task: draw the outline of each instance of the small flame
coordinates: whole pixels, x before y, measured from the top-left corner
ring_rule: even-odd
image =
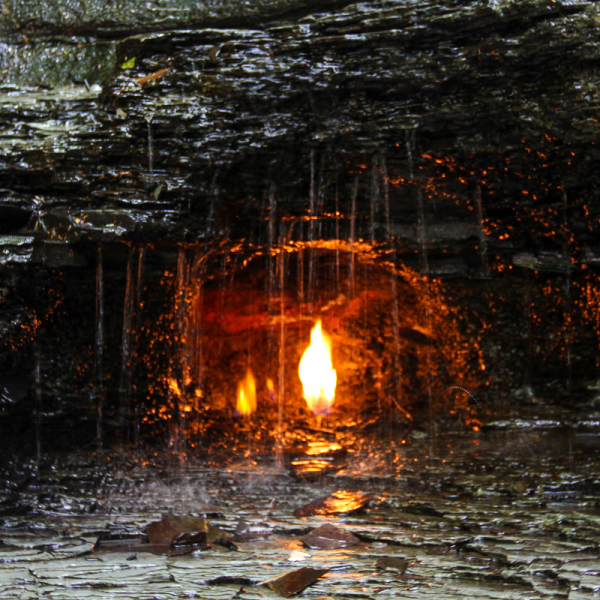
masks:
[[[303,387],[305,400],[313,413],[318,416],[329,415],[334,400],[337,377],[336,372],[332,367],[331,352],[331,339],[322,332],[321,321],[319,320],[311,332],[311,343],[302,356],[299,366],[299,374]]]
[[[237,404],[236,409],[239,414],[248,415],[252,414],[256,409],[256,389],[255,380],[250,369],[248,369],[245,378],[239,382],[237,392]]]

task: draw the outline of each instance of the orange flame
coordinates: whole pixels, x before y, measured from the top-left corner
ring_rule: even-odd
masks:
[[[256,401],[256,389],[255,380],[250,369],[248,369],[245,378],[239,382],[237,392],[237,404],[236,409],[239,414],[248,415],[252,414],[256,409],[257,404]]]
[[[330,413],[334,398],[337,379],[336,371],[332,368],[331,349],[331,338],[322,332],[321,321],[319,320],[311,331],[311,343],[302,356],[299,366],[299,374],[303,387],[305,400],[313,413],[318,416],[326,415]]]

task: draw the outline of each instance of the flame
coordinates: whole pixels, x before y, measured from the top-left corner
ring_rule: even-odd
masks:
[[[303,387],[305,400],[313,413],[318,416],[326,415],[330,413],[334,398],[337,378],[336,371],[332,368],[331,351],[331,339],[322,332],[321,321],[319,320],[311,331],[311,343],[302,356],[299,366],[299,374]]]
[[[237,404],[236,409],[239,414],[249,415],[256,410],[256,389],[255,380],[250,369],[248,369],[245,378],[239,382],[237,392]]]

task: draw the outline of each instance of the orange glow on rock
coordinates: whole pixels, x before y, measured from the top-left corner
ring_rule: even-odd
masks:
[[[271,403],[275,403],[277,402],[277,398],[273,382],[271,378],[267,378],[266,384],[267,384],[268,393],[269,399]]]
[[[237,392],[237,401],[236,410],[239,414],[248,415],[252,414],[256,409],[257,404],[256,401],[256,387],[255,380],[250,369],[248,369],[245,378],[239,382]]]
[[[305,399],[311,411],[318,416],[329,415],[334,400],[337,375],[332,366],[331,351],[331,340],[322,330],[320,319],[311,331],[311,341],[309,347],[305,350],[299,365],[299,374],[303,387]]]
[[[175,378],[171,377],[168,382],[171,392],[178,397],[181,396],[181,392],[178,383]]]

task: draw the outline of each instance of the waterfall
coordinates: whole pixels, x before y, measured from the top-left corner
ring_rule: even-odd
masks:
[[[35,426],[36,448],[36,471],[39,475],[41,458],[41,430],[42,408],[42,392],[41,387],[42,383],[41,362],[41,348],[38,343],[35,356],[36,360],[35,369]]]
[[[357,207],[358,185],[358,175],[355,175],[353,191],[351,196],[350,219],[350,234],[349,238],[350,246],[349,286],[349,296],[352,300],[355,296],[356,291],[355,288],[355,266],[356,258],[355,256],[356,250],[355,246],[356,242],[356,221]]]
[[[187,337],[186,332],[186,325],[188,320],[187,301],[187,288],[189,280],[187,274],[187,261],[185,248],[179,247],[176,277],[176,304],[177,308],[176,319],[176,331],[175,356],[171,366],[169,392],[172,408],[172,415],[171,432],[173,449],[176,455],[183,451],[185,442],[184,428],[185,418],[184,408],[187,403],[186,380],[186,366],[185,362]]]
[[[137,276],[136,282],[135,319],[135,331],[139,333],[141,326],[142,292],[142,278],[144,269],[145,249],[144,247],[140,247],[138,253]],[[139,401],[136,397],[134,412],[134,446],[137,452],[141,448],[140,427],[140,414]],[[135,382],[132,375],[132,391],[135,391]],[[132,361],[132,365],[134,365],[136,361]]]
[[[283,440],[284,433],[283,426],[284,410],[285,388],[285,288],[285,240],[283,230],[280,234],[280,249],[278,257],[278,266],[280,278],[280,334],[279,357],[279,374],[278,407],[278,434],[276,442],[276,462],[278,469],[283,467]]]
[[[274,319],[273,308],[276,282],[275,247],[277,207],[277,203],[275,193],[275,186],[272,182],[269,187],[268,200],[268,216],[267,231],[268,235],[267,244],[268,244],[267,251],[268,258],[267,305],[270,315],[270,319],[268,343],[268,353],[272,373],[274,369],[274,340],[275,336],[274,327]]]
[[[565,288],[564,292],[565,300],[564,320],[565,324],[565,348],[567,368],[566,381],[566,391],[570,397],[572,390],[572,361],[571,357],[572,349],[572,309],[571,286],[571,254],[569,246],[568,203],[568,198],[566,192],[563,187],[562,193],[563,201],[563,225],[562,229],[563,239],[562,250],[564,260],[569,262],[566,265]]]
[[[146,117],[147,125],[147,129],[148,151],[147,149],[148,157],[148,170],[151,178],[155,177],[154,176],[153,157],[153,137],[151,123],[153,119],[153,115],[148,116],[150,117]]]
[[[98,451],[102,451],[103,439],[102,425],[103,417],[103,405],[104,401],[103,392],[103,360],[104,338],[104,304],[103,281],[103,267],[102,248],[98,245],[96,277],[96,325],[95,348],[95,361],[96,395],[97,416],[96,425],[96,438]]]
[[[340,220],[339,202],[338,183],[336,179],[335,188],[335,242],[336,264],[336,296],[338,296],[340,292]]]
[[[191,345],[187,359],[191,380],[195,382],[194,407],[196,418],[197,437],[196,442],[199,446],[201,442],[201,401],[204,397],[204,346],[202,312],[205,273],[208,254],[195,257],[190,277],[192,281],[192,285],[194,302],[190,306],[191,330],[189,334]]]
[[[389,179],[385,159],[382,159],[382,173],[384,185],[384,195],[387,243],[390,251],[391,264],[390,273],[390,281],[392,308],[392,322],[394,342],[393,364],[394,374],[395,390],[390,396],[390,412],[392,413],[395,405],[405,416],[408,414],[402,407],[402,393],[401,389],[402,379],[402,366],[400,354],[401,348],[400,343],[399,324],[400,320],[398,304],[397,279],[396,266],[396,245],[392,234],[390,206]],[[394,421],[390,420],[390,424]]]
[[[316,277],[315,268],[316,270],[316,250],[312,244],[315,240],[316,226],[316,205],[315,182],[315,161],[314,150],[311,150],[310,161],[310,180],[309,203],[309,230],[308,239],[311,243],[309,253],[308,278],[308,298],[311,315],[313,312],[314,308]]]
[[[483,215],[481,191],[480,185],[477,185],[475,195],[479,232],[480,244],[481,266],[481,272],[482,276],[487,277],[489,273],[489,269],[487,255],[487,245],[486,236],[484,228]]]
[[[135,296],[133,272],[133,267],[135,250],[130,247],[128,257],[126,273],[126,283],[123,312],[122,342],[121,361],[121,369],[119,390],[120,402],[119,418],[122,428],[126,429],[130,423],[131,415],[131,411],[132,365],[131,347],[132,343],[132,328],[135,317],[135,304],[134,300]]]
[[[425,286],[424,301],[424,318],[427,325],[426,330],[431,331],[431,314],[430,281],[426,220],[424,200],[422,187],[420,185],[417,191],[418,213],[418,237],[421,250],[421,271],[424,277]],[[431,350],[428,345],[425,351],[425,365],[427,392],[429,431],[430,444],[432,443],[433,435],[433,404],[431,370]],[[415,144],[415,133],[413,130],[407,137],[406,143],[408,162],[408,166],[410,179],[414,181],[415,176],[414,169],[413,149]],[[430,449],[430,456],[434,455],[432,449]]]
[[[371,195],[370,204],[370,224],[369,222],[370,238],[371,244],[374,245],[376,240],[375,236],[376,230],[376,214],[379,203],[380,189],[380,174],[379,169],[378,158],[376,155],[373,160],[372,173]]]

